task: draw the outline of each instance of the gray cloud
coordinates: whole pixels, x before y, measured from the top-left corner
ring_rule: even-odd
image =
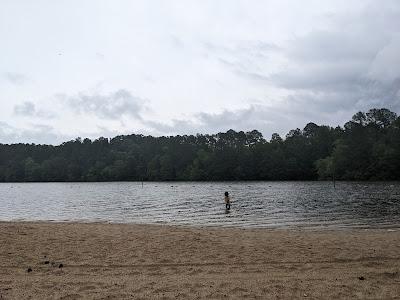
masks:
[[[9,82],[16,85],[22,85],[28,82],[29,80],[27,76],[23,74],[19,73],[11,72],[6,72],[3,74],[5,79]]]
[[[264,70],[260,65],[270,62],[273,56],[283,50],[280,47],[272,42],[257,40],[248,40],[233,43],[232,45],[221,45],[209,42],[203,43],[203,45],[209,58],[214,59],[220,64],[229,69],[234,73],[240,76],[256,80],[264,80],[267,78],[265,74],[269,70]]]
[[[32,116],[36,114],[36,110],[34,102],[28,101],[24,102],[24,103],[17,105],[14,106],[14,114],[18,115],[27,116]]]
[[[219,46],[206,43],[204,47],[214,54],[219,63],[239,76],[272,88],[278,88],[288,95],[278,106],[290,114],[290,110],[298,112],[293,116],[298,119],[300,115],[315,116],[332,113],[341,114],[344,110],[351,114],[358,110],[366,110],[372,107],[385,107],[400,112],[400,71],[399,67],[400,61],[400,3],[395,1],[387,1],[384,5],[378,2],[366,3],[363,9],[347,14],[325,16],[324,26],[296,36],[279,46],[267,41],[256,41],[245,43],[243,47],[233,46]],[[279,61],[277,70],[268,67],[274,65],[274,60]]]
[[[267,139],[274,133],[277,132],[281,134],[285,134],[291,129],[296,128],[296,122],[292,115],[287,111],[277,109],[260,105],[252,105],[247,108],[235,110],[226,110],[219,113],[207,113],[203,112],[193,115],[190,120],[179,119],[175,119],[169,124],[160,122],[148,121],[142,121],[151,129],[148,133],[155,134],[169,135],[178,134],[187,134],[206,133],[221,132],[233,129],[238,131],[242,130],[246,131],[256,129],[261,131]],[[305,120],[306,116],[303,121],[304,125],[310,120]]]
[[[144,109],[145,100],[138,97],[134,96],[128,91],[124,89],[120,89],[115,92],[105,95],[96,94],[90,95],[82,93],[74,97],[63,97],[64,99],[70,106],[72,108],[79,113],[90,113],[106,119],[118,119],[123,115],[134,117],[140,120],[141,116],[140,114]]]
[[[220,45],[215,43],[207,42],[203,43],[204,48],[212,55],[231,55],[237,57],[237,56],[254,57],[259,58],[268,57],[268,53],[279,51],[283,49],[272,42],[268,42],[259,40],[247,40],[233,43],[233,45]]]
[[[173,46],[176,48],[180,49],[185,47],[185,45],[181,38],[180,38],[177,36],[172,34],[171,36],[170,34],[170,39]]]
[[[292,94],[286,98],[291,107],[301,113],[301,107],[307,107],[307,110],[314,110],[322,113],[343,110],[354,111],[383,106],[396,111],[400,110],[400,70],[397,66],[400,62],[398,54],[400,50],[400,10],[391,12],[397,14],[397,18],[387,18],[383,15],[371,20],[365,18],[369,11],[364,12],[360,17],[364,21],[358,24],[356,19],[348,25],[349,20],[337,19],[336,26],[339,31],[331,30],[320,31],[316,30],[292,40],[289,47],[284,51],[287,62],[287,67],[267,78],[268,83],[287,90]],[[386,33],[386,27],[397,28],[394,32]]]
[[[30,129],[17,128],[8,124],[4,122],[0,122],[0,143],[6,144],[17,143],[25,143],[48,144],[58,144],[71,139],[73,137],[57,133],[53,127],[48,125],[40,124],[31,124]]]
[[[353,33],[347,34],[344,32],[314,31],[291,42],[290,46],[284,53],[288,62],[288,67],[281,71],[268,77],[272,83],[289,90],[312,90],[316,92],[324,92],[358,90],[362,89],[370,80],[367,76],[369,68],[379,51],[387,42],[383,39],[368,39],[365,43],[365,37],[361,33],[357,35]]]
[[[15,105],[14,108],[14,114],[18,116],[31,117],[35,117],[43,119],[49,119],[53,118],[57,115],[56,114],[52,112],[44,110],[37,110],[34,102],[30,101],[26,101],[21,104]]]

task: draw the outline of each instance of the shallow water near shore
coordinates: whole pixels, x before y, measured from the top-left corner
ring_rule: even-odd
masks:
[[[380,228],[400,227],[400,182],[337,182],[334,189],[332,182],[156,182],[129,182],[103,182],[101,183],[0,183],[0,221],[68,221],[159,224],[209,226],[261,227],[274,228]],[[232,207],[230,211],[225,210],[223,193],[228,190],[232,198]]]

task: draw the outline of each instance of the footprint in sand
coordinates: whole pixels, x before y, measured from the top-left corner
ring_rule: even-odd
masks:
[[[248,292],[248,290],[243,288],[237,287],[233,288],[231,291],[230,289],[230,293],[235,293],[233,294]]]
[[[66,295],[60,298],[60,300],[72,300],[81,299],[84,297],[78,294],[69,294],[71,295]]]
[[[194,269],[196,270],[193,270],[187,274],[191,275],[195,275],[199,274],[203,272],[202,269]]]
[[[220,284],[219,283],[219,288],[224,288],[228,286],[229,286],[229,284],[225,282],[224,282]]]
[[[78,291],[80,292],[92,290],[96,289],[96,287],[91,285],[86,285],[88,286],[84,286],[80,287]]]

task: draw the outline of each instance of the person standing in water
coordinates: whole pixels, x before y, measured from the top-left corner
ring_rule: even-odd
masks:
[[[230,197],[228,192],[225,192],[225,197],[224,197],[227,211],[228,210],[230,210]]]

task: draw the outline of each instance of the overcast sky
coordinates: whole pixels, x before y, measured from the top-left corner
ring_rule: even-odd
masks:
[[[156,135],[215,133],[229,129],[246,130],[259,129],[267,139],[276,131],[283,136],[291,129],[303,128],[308,121],[335,126],[344,124],[355,112],[384,107],[400,113],[400,1],[393,0],[359,1],[344,0],[319,1],[216,1],[152,1],[86,0],[44,1],[1,0],[0,5],[0,143],[29,142],[55,144],[78,137],[110,137],[121,134],[138,133]]]

